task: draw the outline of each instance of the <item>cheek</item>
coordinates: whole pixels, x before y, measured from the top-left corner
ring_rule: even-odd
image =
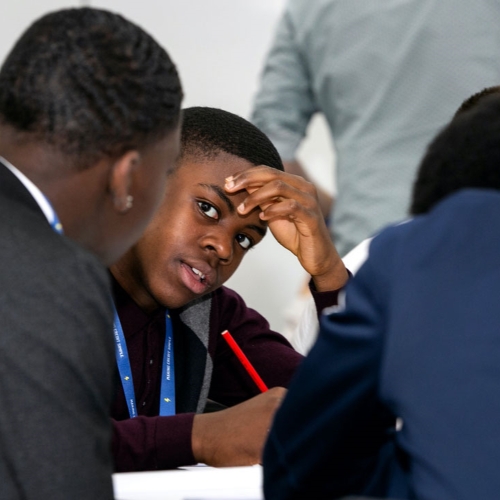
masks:
[[[155,213],[162,203],[165,197],[166,189],[167,184],[168,180],[166,176],[162,175],[155,180],[150,187],[150,201],[152,209]]]
[[[170,187],[174,182],[173,176],[168,174],[165,161],[156,162],[154,166],[150,169],[146,179],[150,202],[154,205],[161,203],[165,198],[165,196]]]
[[[164,266],[164,260],[163,243],[162,239],[157,236],[155,232],[150,232],[146,231],[146,232],[136,246],[137,254],[144,274],[148,275],[148,280],[154,279],[154,276],[159,273]]]
[[[142,196],[139,202],[135,203],[131,211],[133,210],[137,213],[137,217],[139,217],[145,222],[141,232],[141,240],[149,231],[149,227],[153,224],[162,203],[164,192],[164,187],[159,182],[157,185],[150,187],[146,190],[143,191]]]
[[[237,270],[242,261],[245,254],[243,252],[236,250],[235,255],[232,262],[230,266],[223,266],[222,275],[222,284],[229,280]]]

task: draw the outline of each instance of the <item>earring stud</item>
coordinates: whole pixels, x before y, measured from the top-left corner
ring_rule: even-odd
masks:
[[[133,201],[134,199],[132,195],[128,195],[126,199],[125,210],[127,211],[131,209],[133,205]]]

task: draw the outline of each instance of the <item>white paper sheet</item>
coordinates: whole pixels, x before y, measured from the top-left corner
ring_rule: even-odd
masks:
[[[114,492],[116,500],[262,500],[262,466],[219,468],[203,466],[194,467],[185,467],[177,470],[133,473],[117,473],[113,475]]]

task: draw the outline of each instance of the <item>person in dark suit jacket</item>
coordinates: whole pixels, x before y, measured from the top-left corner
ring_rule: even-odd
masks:
[[[0,472],[0,496],[2,500],[27,499],[113,499],[110,410],[115,388],[115,374],[111,295],[106,269],[137,239],[162,199],[168,174],[173,169],[179,148],[179,121],[182,92],[177,72],[168,55],[148,34],[120,16],[105,11],[87,8],[53,12],[36,21],[18,40],[0,71]]]
[[[275,418],[264,453],[264,489],[266,498],[277,500],[310,498],[331,499],[352,493],[391,498],[458,500],[497,498],[500,487],[498,464],[500,460],[500,398],[500,311],[498,304],[500,281],[500,95],[493,89],[494,95],[480,96],[469,103],[428,147],[415,182],[411,212],[415,217],[406,223],[387,228],[371,240],[368,259],[345,287],[345,301],[322,318],[319,338],[303,364]]]

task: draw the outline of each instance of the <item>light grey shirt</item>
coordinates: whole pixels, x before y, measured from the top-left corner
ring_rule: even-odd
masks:
[[[320,111],[325,115],[334,140],[337,158],[337,198],[331,220],[334,240],[341,256],[388,223],[401,219],[407,214],[412,184],[417,166],[427,144],[436,133],[452,116],[463,100],[486,87],[500,84],[500,0],[289,0],[280,23],[263,72],[260,90],[256,97],[252,121],[270,137],[285,160],[293,158],[313,114]]]

